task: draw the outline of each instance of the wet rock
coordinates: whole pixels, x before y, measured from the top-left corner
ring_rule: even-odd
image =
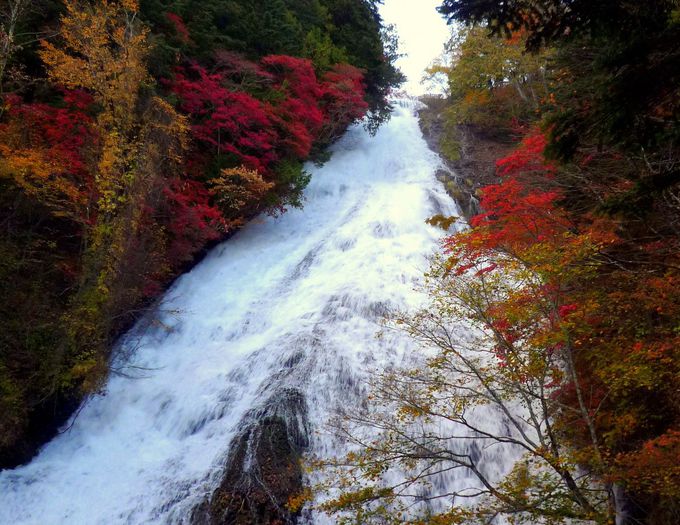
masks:
[[[296,523],[298,515],[287,508],[288,499],[301,493],[303,489],[301,454],[309,444],[306,403],[301,393],[293,389],[286,389],[278,392],[260,409],[247,415],[244,422],[245,428],[232,442],[221,484],[208,501],[195,509],[191,521],[197,525],[287,525]]]
[[[436,177],[440,182],[444,182],[448,181],[451,177],[450,173],[442,169],[438,169],[436,173]]]

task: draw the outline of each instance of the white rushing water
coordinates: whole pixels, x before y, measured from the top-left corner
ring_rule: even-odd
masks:
[[[0,524],[65,524],[178,523],[188,520],[189,510],[215,489],[231,440],[247,418],[272,408],[286,392],[297,391],[305,397],[307,418],[299,423],[309,438],[311,452],[322,455],[336,452],[334,441],[318,431],[337,406],[351,407],[362,400],[368,371],[402,359],[410,343],[397,337],[382,341],[375,338],[381,316],[390,307],[411,308],[422,300],[412,288],[427,266],[427,256],[435,250],[441,233],[423,222],[435,213],[456,214],[455,206],[434,176],[441,160],[426,147],[410,104],[404,104],[373,138],[357,125],[335,146],[333,158],[322,168],[313,168],[304,210],[292,210],[278,218],[264,217],[251,223],[236,236],[214,249],[204,261],[177,281],[162,302],[156,327],[139,336],[132,334],[127,339],[128,362],[118,364],[124,374],[111,377],[104,396],[95,397],[85,405],[71,428],[49,443],[29,465],[0,473]]]

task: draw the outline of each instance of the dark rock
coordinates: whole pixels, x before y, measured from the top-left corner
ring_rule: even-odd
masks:
[[[459,146],[458,159],[446,158],[442,150],[441,143],[444,132],[444,111],[449,103],[442,97],[427,96],[420,99],[427,106],[418,113],[421,130],[429,148],[440,154],[450,171],[438,170],[436,174],[439,181],[445,182],[446,190],[456,202],[465,218],[469,219],[480,212],[478,201],[478,194],[481,187],[498,182],[495,166],[496,160],[505,156],[511,151],[515,142],[514,138],[503,133],[468,125],[460,125],[455,128],[455,140]]]
[[[303,479],[301,463],[302,452],[309,444],[306,403],[301,393],[293,388],[278,391],[262,408],[248,414],[243,421],[244,428],[232,442],[221,483],[210,499],[195,509],[191,519],[194,524],[225,525],[287,525],[296,523],[298,515],[287,507],[288,499],[303,492]]]
[[[81,403],[81,398],[79,392],[60,392],[50,396],[34,407],[27,419],[27,423],[12,441],[5,446],[0,446],[0,470],[13,468],[29,462],[39,451],[41,447],[56,435],[78,408]]]

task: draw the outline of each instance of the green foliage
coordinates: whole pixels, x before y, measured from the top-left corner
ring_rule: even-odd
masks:
[[[502,131],[533,120],[541,103],[547,97],[545,75],[551,53],[530,54],[525,52],[525,39],[521,33],[514,34],[511,40],[489,37],[487,31],[479,27],[457,29],[447,45],[443,57],[427,70],[428,78],[433,79],[439,76],[445,76],[447,83],[450,102],[444,113],[445,130],[450,143],[444,142],[446,149],[453,149],[455,145],[455,126],[461,124],[472,124],[488,129],[495,128]]]
[[[334,45],[329,34],[325,33],[319,28],[313,28],[305,37],[301,54],[303,57],[311,59],[318,72],[324,72],[330,69],[333,64],[348,62],[348,58],[343,50]]]
[[[302,208],[303,204],[303,191],[309,183],[311,179],[311,175],[303,169],[303,163],[290,159],[279,163],[276,169],[277,177],[277,196],[271,203],[273,207],[277,207],[282,209],[288,206],[298,208]]]
[[[375,1],[339,0],[323,0],[330,14],[332,22],[331,38],[338,47],[344,50],[352,64],[366,71],[368,101],[371,112],[369,116],[368,129],[374,131],[384,121],[389,118],[390,109],[386,102],[385,98],[390,88],[404,81],[404,75],[394,67],[393,62],[396,57],[396,37],[391,27],[382,27],[381,21]]]
[[[652,35],[632,35],[619,39],[577,37],[561,46],[554,62],[552,75],[554,102],[547,116],[548,124],[554,126],[551,154],[562,159],[572,159],[579,147],[595,144],[607,145],[633,155],[639,155],[644,151],[661,185],[673,184],[679,176],[670,166],[677,157],[677,144],[680,137],[680,72],[680,56],[677,52],[677,42],[680,38],[680,26],[672,23]]]
[[[185,0],[142,0],[140,13],[156,33],[154,58],[151,62],[154,74],[168,74],[178,53],[206,61],[212,59],[216,50],[223,49],[240,52],[253,59],[271,54],[300,56],[312,59],[318,72],[326,71],[334,64],[347,62],[365,71],[370,105],[374,113],[384,120],[386,108],[385,97],[389,89],[403,81],[403,77],[394,66],[394,39],[382,33],[383,27],[375,5],[364,0],[204,0],[189,2]],[[180,16],[191,38],[182,41],[168,19],[168,12]]]
[[[0,409],[3,415],[0,425],[0,462],[6,461],[6,451],[24,437],[24,433],[37,400],[53,400],[53,386],[64,370],[60,359],[61,347],[55,343],[64,339],[59,313],[66,308],[62,289],[74,283],[60,270],[69,266],[68,252],[72,250],[68,225],[60,220],[51,219],[49,210],[44,209],[22,196],[20,191],[4,180],[0,180],[0,201],[3,211],[4,234],[0,239],[0,295],[4,298],[0,304]]]
[[[531,50],[556,41],[568,40],[572,34],[586,34],[618,38],[622,37],[627,38],[635,34],[651,34],[662,28],[677,9],[677,2],[673,0],[649,0],[643,3],[623,0],[574,0],[568,3],[561,0],[511,0],[504,2],[498,2],[487,0],[443,0],[439,10],[451,23],[456,21],[471,25],[477,24],[485,27],[493,34],[508,37],[513,31],[526,30],[529,34],[528,45]]]
[[[439,144],[440,152],[448,161],[455,162],[461,160],[461,145],[456,125],[455,124],[458,120],[454,114],[453,116],[449,110],[445,113],[444,126]]]

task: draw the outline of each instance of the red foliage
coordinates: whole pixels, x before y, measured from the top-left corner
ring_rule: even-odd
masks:
[[[547,162],[543,156],[547,143],[545,135],[538,130],[534,130],[525,137],[517,148],[511,154],[506,157],[501,159],[496,162],[497,172],[499,176],[504,177],[513,174],[521,174],[526,175],[538,172],[544,175],[552,175],[555,171],[555,166],[551,163]]]
[[[545,161],[543,157],[546,142],[544,136],[534,133],[526,138],[511,154],[497,162],[498,170],[503,179],[500,183],[483,188],[480,204],[484,212],[472,218],[469,223],[475,228],[472,235],[464,236],[454,236],[445,243],[450,252],[454,247],[458,251],[464,248],[472,266],[475,260],[480,254],[489,250],[500,250],[512,253],[525,248],[531,244],[549,241],[570,230],[573,226],[564,211],[556,207],[556,203],[562,196],[558,190],[551,188],[550,177],[554,170],[553,166]]]
[[[326,117],[326,127],[329,128],[328,135],[332,138],[338,135],[352,122],[363,117],[368,109],[368,105],[365,100],[365,86],[363,73],[359,69],[347,64],[339,64],[325,75],[323,81],[323,105]]]
[[[229,90],[225,85],[225,78],[221,73],[209,74],[202,66],[194,65],[188,70],[179,68],[170,89],[181,98],[180,108],[194,118],[193,134],[202,143],[212,145],[216,154],[229,153],[233,154],[239,163],[261,171],[266,171],[270,164],[279,158],[274,148],[279,141],[267,106],[248,94]]]
[[[659,437],[649,440],[637,451],[625,454],[620,454],[617,458],[618,470],[613,477],[616,480],[622,480],[635,488],[652,494],[659,493],[670,498],[677,498],[680,494],[680,466],[677,461],[680,456],[680,430],[670,429]]]
[[[318,83],[312,62],[310,60],[283,55],[270,55],[262,59],[262,65],[272,73],[278,89],[282,90],[291,98],[295,98],[308,105],[313,121],[320,123],[322,119],[321,113],[315,106],[323,93]]]
[[[219,71],[223,76],[228,78],[242,86],[261,85],[266,85],[271,84],[274,80],[274,76],[259,64],[251,61],[247,59],[242,55],[236,52],[224,50],[217,50],[214,56],[216,71]]]
[[[307,157],[315,139],[327,142],[334,140],[354,121],[363,117],[369,107],[364,99],[365,89],[363,73],[359,69],[347,64],[338,64],[319,81],[315,75],[312,63],[308,60],[284,56],[267,56],[262,62],[274,76],[276,88],[286,95],[285,100],[276,107],[275,112],[282,122],[286,145],[292,148],[293,153],[301,158]]]
[[[15,119],[32,132],[31,145],[35,148],[45,148],[49,159],[65,166],[67,171],[84,181],[90,178],[87,169],[86,162],[83,156],[85,147],[95,141],[95,134],[93,128],[94,121],[87,111],[93,104],[93,98],[83,90],[63,91],[64,107],[57,107],[41,103],[24,104],[19,97],[12,95],[6,97],[6,101],[10,107],[9,112],[10,118]]]
[[[8,108],[6,122],[0,125],[0,133],[3,145],[12,148],[5,155],[19,161],[22,157],[26,163],[32,154],[39,155],[45,168],[50,170],[49,177],[42,183],[61,194],[82,210],[82,221],[92,221],[93,217],[85,217],[84,206],[92,196],[94,182],[86,158],[88,150],[95,146],[98,140],[94,127],[94,120],[88,112],[93,103],[92,97],[83,90],[63,90],[63,106],[59,107],[41,103],[25,103],[16,95],[5,96],[4,102]],[[32,165],[37,169],[37,162]]]
[[[217,149],[217,155],[227,152],[236,156],[236,162],[265,173],[278,159],[290,157],[302,160],[308,158],[315,140],[323,142],[333,140],[353,121],[363,116],[368,108],[364,100],[365,90],[362,71],[348,65],[338,65],[324,77],[323,82],[318,81],[311,60],[281,55],[269,55],[259,65],[231,52],[221,52],[216,55],[216,73],[209,73],[198,65],[178,69],[170,89],[180,97],[180,107],[194,119],[194,136],[204,144],[209,144]],[[244,87],[258,90],[268,88],[267,103],[241,91]]]
[[[545,240],[569,229],[570,224],[565,215],[555,208],[555,202],[560,196],[559,192],[552,190],[530,189],[515,176],[504,179],[501,183],[484,187],[480,206],[486,211],[470,219],[471,225],[479,229],[477,235],[470,239],[469,248],[499,249],[503,248],[511,250],[519,244],[524,245]]]
[[[181,16],[177,14],[168,11],[165,15],[166,19],[172,24],[176,34],[180,40],[184,43],[189,43],[191,40],[189,32]]]
[[[167,214],[167,228],[171,238],[170,244],[167,251],[167,256],[173,265],[180,265],[189,259],[208,242],[219,238],[225,227],[225,222],[220,211],[210,204],[210,195],[206,187],[198,181],[173,179],[164,189],[168,207]]]
[[[262,61],[263,65],[273,74],[275,87],[284,97],[280,103],[272,107],[273,118],[280,130],[283,145],[287,152],[303,160],[309,155],[315,138],[319,133],[324,122],[324,116],[319,106],[322,90],[318,83],[311,60],[277,55],[266,56]]]
[[[578,305],[576,304],[566,304],[568,305],[563,305],[559,307],[558,312],[560,318],[566,318],[573,313],[578,310]]]
[[[318,81],[311,61],[295,57],[275,55],[264,57],[260,63],[253,62],[236,53],[221,50],[215,56],[215,69],[211,72],[196,64],[176,70],[174,79],[166,83],[171,91],[179,97],[179,108],[190,116],[196,151],[185,163],[191,173],[198,179],[212,156],[228,155],[227,162],[245,166],[271,178],[275,175],[276,163],[287,158],[306,160],[316,140],[323,142],[333,140],[353,121],[363,116],[367,108],[362,71],[347,65],[339,65],[325,75],[322,83]],[[218,237],[228,226],[219,210],[211,204],[211,195],[200,181],[174,179],[165,188],[168,209],[165,221],[171,237],[168,260],[182,263],[206,243]],[[180,34],[185,34],[180,17],[168,14]],[[250,93],[259,94],[260,100]]]

